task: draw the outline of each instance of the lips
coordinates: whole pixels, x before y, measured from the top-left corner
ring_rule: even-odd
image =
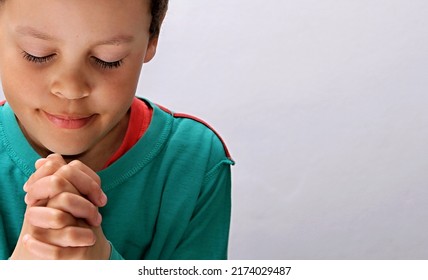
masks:
[[[94,117],[95,115],[84,116],[76,115],[63,115],[49,114],[51,113],[44,112],[48,120],[54,125],[60,128],[67,129],[79,129],[84,127],[89,124]]]

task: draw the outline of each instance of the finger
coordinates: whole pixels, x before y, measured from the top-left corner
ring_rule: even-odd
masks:
[[[38,231],[32,236],[42,242],[61,247],[85,247],[94,245],[96,241],[96,236],[91,228],[84,226],[69,226],[62,229],[54,230],[44,230]]]
[[[60,229],[72,225],[76,225],[77,223],[76,219],[72,215],[68,213],[54,208],[44,207],[38,207],[34,206],[28,208],[25,215],[28,222],[34,226],[46,229]]]
[[[35,165],[37,169],[36,172],[31,175],[24,186],[24,191],[28,191],[28,187],[36,181],[44,177],[52,175],[60,168],[65,165],[66,165],[66,163],[62,158],[61,156],[56,154],[51,154],[53,155],[50,155],[46,158],[40,159],[36,161]]]
[[[43,200],[48,200],[63,192],[67,192],[76,194],[81,195],[72,184],[62,177],[54,174],[53,175],[41,178],[32,184],[27,186],[28,191],[25,197],[25,203],[29,206],[34,206],[38,201]]]
[[[25,248],[34,255],[42,259],[46,258],[46,252],[52,251],[52,245],[41,242],[34,238],[29,234],[25,234],[27,235],[24,235],[22,241],[24,245]]]
[[[61,211],[66,212],[70,214],[75,218],[85,219],[89,225],[93,226],[97,226],[101,225],[102,220],[102,216],[99,212],[97,207],[85,198],[79,195],[73,194],[66,192],[64,192],[59,194],[50,200],[47,205],[47,208],[54,208]]]
[[[74,186],[80,194],[85,195],[92,202],[97,206],[103,207],[107,202],[107,198],[105,194],[102,190],[100,184],[100,180],[97,174],[85,165],[78,161],[74,161],[69,164],[63,166],[54,174],[64,178]]]
[[[49,160],[45,158],[42,158],[38,159],[35,163],[35,167],[37,171],[41,166],[42,166]]]
[[[25,247],[29,252],[38,257],[42,259],[50,260],[71,259],[82,258],[87,246],[64,246],[56,245],[44,242],[41,241],[29,234],[26,234],[23,238],[23,243]]]
[[[53,161],[57,161],[63,164],[66,164],[66,162],[60,154],[58,154],[54,153],[49,155],[45,158],[41,158],[36,161],[35,164],[36,169],[38,169],[45,163],[50,160]]]
[[[87,174],[89,176],[95,181],[96,181],[98,185],[101,185],[101,181],[100,178],[95,171],[94,171],[89,167],[81,162],[81,161],[76,160],[72,160],[68,165],[75,167],[79,169],[83,172]]]
[[[30,177],[24,187],[25,191],[29,192],[33,183],[37,180],[55,173],[63,177],[76,187],[77,191],[89,197],[90,200],[96,205],[102,207],[107,203],[107,197],[101,189],[100,184],[101,182],[99,176],[91,169],[81,162],[76,160],[67,165],[61,155],[57,154],[53,154],[43,159],[39,159],[36,163],[36,167],[40,168]],[[33,200],[29,200],[31,205]]]

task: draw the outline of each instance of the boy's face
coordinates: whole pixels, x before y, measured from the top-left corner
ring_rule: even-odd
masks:
[[[149,61],[155,54],[157,40],[149,40],[149,28],[151,20],[149,0],[30,0],[6,0],[0,7],[0,72],[5,96],[15,113],[26,136],[40,153],[56,152],[65,155],[76,155],[88,152],[95,147],[108,148],[121,139],[127,120],[127,112],[134,96],[142,64]]]

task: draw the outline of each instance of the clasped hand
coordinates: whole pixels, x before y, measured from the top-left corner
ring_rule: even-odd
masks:
[[[79,161],[73,161],[67,164],[59,154],[53,154],[36,162],[36,171],[29,179],[23,187],[26,192],[25,201],[27,207],[20,235],[11,259],[108,259],[111,251],[110,245],[103,233],[101,226],[102,218],[97,207],[103,207],[107,202],[107,198],[101,188],[100,178],[93,170]]]

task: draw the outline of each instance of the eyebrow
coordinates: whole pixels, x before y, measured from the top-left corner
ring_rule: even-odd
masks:
[[[50,35],[46,33],[29,26],[19,26],[16,28],[16,32],[22,35],[26,36],[30,36],[39,39],[49,41],[55,41],[59,40]],[[118,45],[126,43],[130,43],[134,41],[136,39],[132,36],[130,35],[120,34],[122,35],[117,35],[105,40],[97,41],[94,45],[98,46],[99,45]]]
[[[130,43],[134,41],[135,38],[133,36],[127,35],[118,35],[116,36],[115,36],[106,40],[102,40],[95,43],[95,45],[118,45],[126,43]]]
[[[16,32],[22,35],[26,36],[30,36],[38,39],[51,41],[55,40],[52,36],[48,34],[31,27],[27,26],[19,26],[16,28]]]

